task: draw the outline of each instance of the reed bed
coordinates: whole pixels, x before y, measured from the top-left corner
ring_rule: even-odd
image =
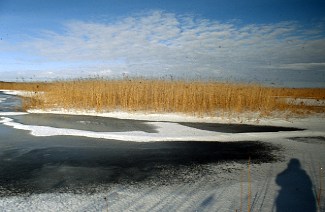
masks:
[[[321,100],[325,100],[325,89],[321,88],[280,88],[268,87],[252,84],[243,84],[212,82],[188,81],[159,80],[139,79],[107,80],[101,79],[80,79],[68,81],[60,81],[48,83],[0,83],[0,89],[22,90],[35,91],[35,98],[25,98],[24,105],[25,109],[34,108],[42,109],[57,108],[84,110],[95,110],[99,112],[120,111],[171,112],[178,112],[196,115],[214,115],[218,112],[227,114],[231,113],[258,112],[263,115],[270,115],[276,112],[289,112],[292,114],[303,114],[315,112],[320,113],[324,113],[324,107],[320,106],[313,106],[301,104],[291,104],[284,100],[288,98],[296,99],[303,98]]]

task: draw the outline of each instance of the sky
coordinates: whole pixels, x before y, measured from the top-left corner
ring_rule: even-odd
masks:
[[[279,86],[304,87],[325,87],[325,12],[325,1],[321,0],[151,0],[98,0],[94,1],[74,0],[0,0],[0,81],[47,81],[61,79],[93,77],[120,78],[124,76],[137,77],[232,81],[248,82]]]

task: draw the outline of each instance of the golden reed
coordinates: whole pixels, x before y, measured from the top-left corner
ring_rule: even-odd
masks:
[[[277,88],[251,84],[190,81],[160,80],[138,79],[109,80],[99,79],[79,79],[77,80],[52,82],[48,83],[27,82],[21,83],[12,83],[0,82],[0,89],[21,90],[33,91],[35,94],[33,98],[25,98],[24,105],[25,109],[34,108],[46,109],[49,108],[63,108],[68,109],[95,110],[99,112],[122,110],[123,111],[173,112],[189,113],[195,115],[215,115],[216,111],[224,113],[260,112],[260,114],[268,116],[275,112],[289,112],[293,114],[323,113],[325,108],[322,106],[313,106],[302,104],[292,104],[286,99],[309,98],[307,99],[325,100],[325,88]]]

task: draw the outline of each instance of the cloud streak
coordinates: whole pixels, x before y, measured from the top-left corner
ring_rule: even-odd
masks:
[[[296,71],[313,71],[311,70],[324,71],[325,73],[325,63],[294,63],[292,64],[285,64],[279,65],[273,68],[289,70]]]
[[[22,48],[40,56],[49,61],[72,62],[77,63],[81,61],[94,61],[100,65],[93,65],[88,67],[87,72],[95,74],[101,72],[110,75],[126,73],[150,76],[168,74],[191,77],[200,76],[204,78],[226,78],[231,76],[248,79],[253,76],[258,75],[264,76],[271,70],[297,70],[308,71],[324,69],[325,57],[325,41],[323,29],[315,28],[307,29],[295,22],[284,22],[272,24],[239,26],[234,23],[221,23],[217,21],[202,19],[187,15],[179,15],[158,11],[126,17],[112,23],[100,23],[73,21],[65,23],[65,32],[45,31],[40,36],[32,38],[23,44]]]

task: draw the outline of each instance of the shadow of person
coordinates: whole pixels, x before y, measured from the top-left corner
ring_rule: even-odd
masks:
[[[290,161],[287,168],[284,171],[277,175],[276,182],[281,188],[281,189],[276,200],[276,211],[280,212],[285,211],[285,212],[292,211],[296,212],[301,211],[316,212],[316,202],[314,194],[312,190],[312,183],[305,170],[301,169],[301,165],[298,159],[293,158]]]

